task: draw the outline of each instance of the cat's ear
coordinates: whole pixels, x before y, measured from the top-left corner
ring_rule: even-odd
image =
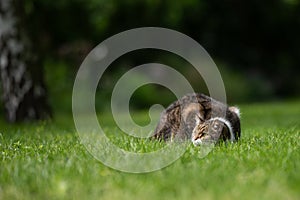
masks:
[[[229,111],[233,112],[240,118],[241,113],[240,115],[240,109],[238,107],[232,106],[233,107],[229,107]]]

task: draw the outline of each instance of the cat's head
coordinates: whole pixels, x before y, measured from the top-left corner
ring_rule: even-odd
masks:
[[[196,124],[194,129],[193,130],[192,134],[192,138],[191,138],[194,145],[197,146],[203,144],[212,143],[216,143],[220,141],[220,140],[227,141],[231,141],[233,142],[237,140],[240,136],[240,116],[239,111],[238,109],[235,113],[234,111],[229,109],[229,113],[230,112],[232,116],[228,119],[220,117],[215,117],[205,121],[204,122],[199,119],[196,119]]]

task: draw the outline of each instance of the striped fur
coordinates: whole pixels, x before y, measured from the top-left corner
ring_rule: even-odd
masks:
[[[240,118],[239,109],[236,107],[230,107],[203,94],[197,93],[187,94],[180,99],[174,102],[166,109],[162,113],[158,124],[155,130],[153,137],[157,139],[167,141],[176,138],[192,140],[195,146],[207,141],[211,141],[228,140],[233,142],[238,140],[241,134],[240,127]],[[213,125],[218,126],[219,129],[214,129]]]

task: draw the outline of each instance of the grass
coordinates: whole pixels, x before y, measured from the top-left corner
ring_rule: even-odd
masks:
[[[80,143],[74,128],[71,116],[62,114],[58,115],[53,122],[42,122],[38,123],[13,125],[0,121],[0,199],[221,199],[300,199],[300,141],[300,126],[299,122],[300,112],[300,101],[292,101],[294,102],[257,104],[241,106],[242,116],[242,138],[237,144],[221,145],[216,147],[203,159],[199,158],[199,149],[190,145],[184,155],[173,164],[161,170],[146,174],[132,174],[116,171],[107,167],[92,157]],[[115,141],[121,145],[137,143],[133,145],[141,148],[147,144],[124,137]],[[108,125],[107,130],[113,132],[117,130],[113,125]],[[139,118],[146,121],[147,114],[143,114],[144,118]]]

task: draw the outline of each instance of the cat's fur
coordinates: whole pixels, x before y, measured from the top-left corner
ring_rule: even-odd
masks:
[[[236,107],[230,107],[203,94],[199,93],[192,93],[184,96],[180,99],[174,102],[166,109],[162,113],[158,124],[155,130],[153,137],[160,140],[172,140],[177,138],[182,139],[191,139],[194,145],[198,145],[204,142],[209,141],[216,142],[220,140],[226,140],[237,141],[240,137],[241,133],[240,124],[240,118],[239,109]]]

